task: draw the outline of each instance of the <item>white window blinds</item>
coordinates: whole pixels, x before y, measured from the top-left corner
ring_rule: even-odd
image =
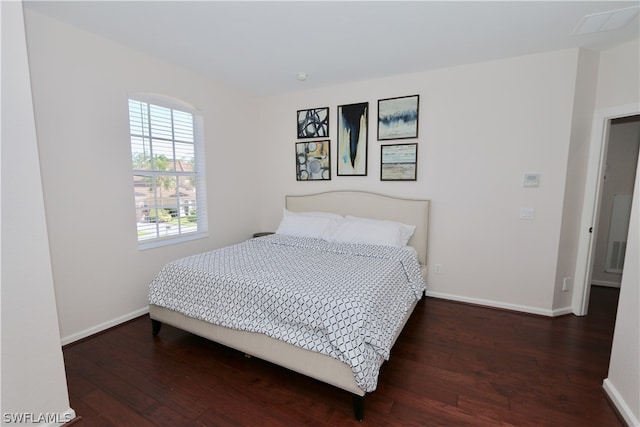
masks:
[[[157,105],[129,98],[129,113],[132,167],[138,242],[169,240],[189,234],[206,231],[206,218],[204,214],[204,166],[201,158],[202,152],[201,132],[198,132],[198,119],[192,113],[165,106]]]

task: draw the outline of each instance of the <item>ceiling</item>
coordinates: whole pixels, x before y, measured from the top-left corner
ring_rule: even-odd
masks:
[[[640,1],[390,1],[58,1],[25,1],[25,6],[170,62],[178,64],[213,80],[259,96],[264,96],[345,83],[559,49],[582,47],[599,51],[640,37],[640,26],[637,14],[629,23],[620,29],[581,35],[572,34],[584,16],[614,10],[640,7]],[[309,74],[305,81],[297,81],[299,71]]]

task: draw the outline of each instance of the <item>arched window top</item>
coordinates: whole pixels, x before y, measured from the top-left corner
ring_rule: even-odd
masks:
[[[135,100],[149,104],[159,105],[165,107],[190,113],[194,115],[200,115],[202,114],[201,110],[189,103],[181,99],[162,94],[152,93],[134,93],[129,95],[129,99]]]

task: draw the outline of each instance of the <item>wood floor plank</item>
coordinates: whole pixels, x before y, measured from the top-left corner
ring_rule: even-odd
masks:
[[[156,425],[131,408],[127,407],[123,402],[98,389],[91,392],[81,399],[97,413],[114,425],[125,427],[151,427]],[[85,420],[83,415],[83,421]]]
[[[354,419],[349,393],[256,358],[246,358],[241,353],[164,324],[158,337],[152,337],[149,316],[144,316],[64,348],[71,406],[81,418],[79,427],[140,426],[289,426],[294,425],[317,426],[555,426],[572,427],[607,426],[623,426],[602,390],[602,381],[607,375],[618,293],[614,288],[592,288],[589,315],[584,317],[568,316],[550,318],[492,309],[426,297],[418,306],[392,350],[390,360],[382,366],[377,390],[365,397],[365,419],[361,423]]]
[[[92,383],[96,388],[100,388],[112,395],[117,395],[120,401],[138,413],[142,413],[148,408],[154,405],[156,401],[142,390],[137,387],[133,386],[127,381],[121,378],[112,370],[106,369],[98,363],[81,357],[71,357],[67,356],[64,361],[75,370],[84,372],[84,379]]]

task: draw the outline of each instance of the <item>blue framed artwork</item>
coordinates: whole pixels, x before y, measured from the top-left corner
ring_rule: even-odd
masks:
[[[383,140],[418,138],[419,103],[419,95],[406,96],[394,98],[382,99],[378,101],[378,131],[377,140]]]

